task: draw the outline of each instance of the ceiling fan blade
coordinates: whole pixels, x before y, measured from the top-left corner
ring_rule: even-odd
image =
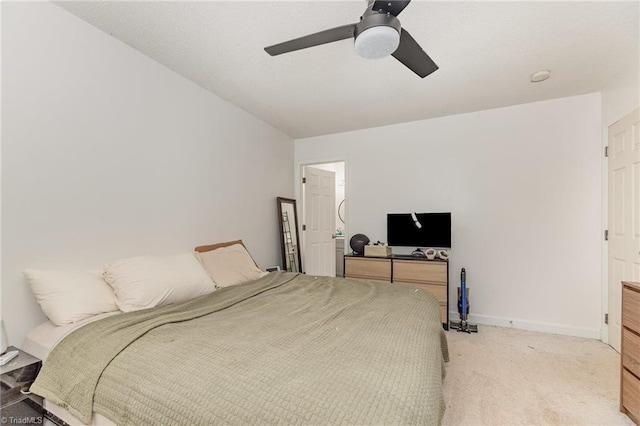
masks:
[[[264,49],[269,55],[273,56],[298,50],[333,42],[349,38],[353,38],[356,24],[351,24],[334,28],[305,36],[267,47]]]
[[[434,72],[439,68],[407,31],[401,28],[400,43],[398,49],[391,55],[422,78]]]
[[[385,1],[377,0],[373,3],[372,10],[375,11],[380,11],[384,13],[389,13],[394,16],[398,16],[410,2],[412,0],[389,0]]]

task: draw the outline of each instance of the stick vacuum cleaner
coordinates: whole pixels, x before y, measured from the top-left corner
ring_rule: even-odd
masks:
[[[468,293],[466,285],[466,272],[464,268],[461,269],[461,286],[459,290],[458,310],[460,314],[460,321],[450,321],[450,327],[457,330],[458,332],[477,333],[478,329],[477,325],[467,323],[467,317],[469,310],[469,306]]]

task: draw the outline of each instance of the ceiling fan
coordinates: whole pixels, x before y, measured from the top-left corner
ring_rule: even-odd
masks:
[[[354,37],[355,49],[359,56],[369,59],[378,59],[391,55],[422,78],[436,71],[438,67],[414,39],[401,25],[397,17],[412,0],[399,1],[395,0],[379,1],[369,0],[368,5],[358,23],[346,25],[319,32],[270,46],[264,50],[272,56]]]

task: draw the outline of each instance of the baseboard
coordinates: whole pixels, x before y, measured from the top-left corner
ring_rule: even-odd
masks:
[[[596,339],[601,340],[601,329],[592,329],[555,324],[529,321],[476,314],[468,314],[468,322],[474,324],[495,326],[542,332],[579,337]],[[452,320],[459,320],[459,312],[449,312],[449,318]]]

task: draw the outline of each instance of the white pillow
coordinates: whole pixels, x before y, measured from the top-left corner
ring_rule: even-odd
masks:
[[[262,271],[258,268],[245,248],[242,244],[234,244],[230,246],[218,248],[211,251],[196,253],[202,265],[217,287],[226,287],[258,279],[268,274]]]
[[[69,324],[99,314],[118,310],[113,292],[102,276],[102,271],[51,271],[26,269],[24,274],[42,310],[52,323],[58,326]]]
[[[177,255],[161,256],[143,256],[119,260],[105,266],[104,277],[115,293],[116,305],[124,312],[128,312],[185,301],[215,291],[215,286],[198,261],[192,253],[186,253]]]

